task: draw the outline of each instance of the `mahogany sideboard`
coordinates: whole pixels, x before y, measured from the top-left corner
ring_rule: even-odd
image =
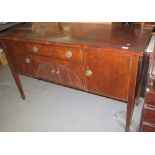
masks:
[[[23,23],[11,29],[5,31],[0,34],[0,40],[14,78],[22,98],[25,99],[25,97],[18,74],[21,74],[44,80],[92,93],[123,101],[128,104],[127,105],[126,124],[125,131],[129,131],[130,121],[131,121],[134,104],[139,83],[137,78],[140,74],[140,67],[142,63],[144,53],[151,35],[151,29],[141,29],[140,27],[128,26],[123,26],[119,23],[106,24],[96,23],[43,23],[39,24],[33,23]]]

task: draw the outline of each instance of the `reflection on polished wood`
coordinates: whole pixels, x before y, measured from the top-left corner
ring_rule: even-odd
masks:
[[[0,34],[0,41],[5,51],[12,71],[21,95],[24,97],[20,82],[17,73],[19,73],[36,78],[45,80],[66,86],[104,96],[123,101],[127,103],[127,109],[126,126],[125,131],[129,131],[129,127],[132,115],[136,91],[135,92],[138,71],[140,59],[143,60],[143,55],[151,34],[151,30],[145,29],[141,29],[140,27],[128,26],[124,26],[120,23],[68,23],[64,22],[58,23],[27,23],[21,24],[7,31]]]
[[[138,28],[136,28],[132,26],[123,26],[122,27],[120,23],[106,24],[102,24],[78,23],[61,23],[61,30],[57,23],[53,23],[45,24],[41,24],[41,26],[34,26],[34,24],[29,23],[27,24],[22,24],[13,29],[7,31],[9,32],[4,34],[3,38],[10,38],[14,40],[33,40],[41,43],[47,41],[46,43],[51,42],[55,42],[60,45],[65,45],[63,44],[68,43],[68,45],[75,44],[79,47],[81,46],[84,47],[111,47],[119,49],[121,49],[122,46],[126,46],[126,44],[130,44],[130,49],[125,51],[127,52],[132,50],[137,52],[134,53],[137,53],[141,51],[145,48],[147,43],[146,40],[148,40],[148,35],[150,34],[150,30],[146,30]]]

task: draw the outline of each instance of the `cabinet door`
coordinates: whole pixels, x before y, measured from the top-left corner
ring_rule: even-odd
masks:
[[[85,76],[84,81],[86,89],[86,91],[95,93],[109,97],[110,97],[121,100],[126,101],[128,97],[128,91],[130,76],[130,63],[131,57],[127,55],[114,52],[111,50],[105,50],[101,49],[97,50],[92,49],[88,49],[83,52],[84,54],[84,66]]]
[[[32,58],[30,54],[29,55],[25,49],[25,44],[21,42],[15,41],[8,41],[6,42],[7,48],[8,53],[9,51],[9,56],[10,56],[14,67],[17,71],[18,72],[23,74],[27,74],[28,75],[33,76],[34,72],[34,66]]]
[[[71,87],[73,87],[79,89],[83,89],[83,87],[82,64],[80,63],[69,62],[57,59],[45,57],[37,56],[33,56],[33,60],[35,64],[35,75],[39,78],[47,80],[53,82]]]

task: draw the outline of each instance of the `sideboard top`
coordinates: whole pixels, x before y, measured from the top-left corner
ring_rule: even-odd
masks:
[[[146,29],[134,26],[122,26],[121,23],[113,23],[109,24],[109,23],[105,24],[101,23],[69,23],[65,22],[58,23],[55,22],[51,23],[23,23],[16,26],[15,27],[1,33],[0,35],[0,39],[11,40],[27,41],[31,42],[46,43],[46,44],[51,43],[57,45],[67,45],[86,48],[86,47],[109,48],[114,48],[129,51],[133,51],[138,54],[142,54],[145,50],[148,44],[149,40],[151,36],[151,29]]]

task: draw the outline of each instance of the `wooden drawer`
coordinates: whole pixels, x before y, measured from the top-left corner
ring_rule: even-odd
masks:
[[[78,48],[63,47],[58,46],[60,47],[54,46],[53,48],[54,52],[53,55],[56,59],[57,58],[64,60],[71,61],[75,61],[73,62],[78,61],[78,62],[82,61],[82,50]]]
[[[43,56],[52,56],[54,58],[63,59],[61,60],[77,61],[82,61],[82,50],[77,48],[64,47],[52,46],[48,45],[34,44],[28,44],[26,45],[26,49],[27,49],[29,53],[38,55]]]
[[[39,44],[32,44],[28,43],[30,44],[26,44],[26,49],[28,52],[29,53],[37,55],[48,56],[52,56],[53,54],[53,50],[52,46]]]
[[[143,120],[147,122],[151,122],[149,123],[155,124],[155,107],[149,106],[150,105],[145,105],[144,107]]]
[[[75,63],[70,62],[62,61],[61,60],[48,57],[45,57],[33,55],[33,57],[32,58],[35,65],[35,76],[40,78],[41,79],[47,80],[53,82],[71,87],[73,87],[79,89],[84,89],[83,82],[83,77],[82,72],[83,74],[82,68],[82,64],[73,62]]]

